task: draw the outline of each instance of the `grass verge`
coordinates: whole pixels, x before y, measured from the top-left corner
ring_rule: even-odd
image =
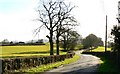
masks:
[[[112,53],[110,51],[112,50],[109,48],[107,48],[107,51],[109,52],[105,53],[105,51],[104,47],[99,47],[93,50],[91,51],[93,52],[84,52],[87,54],[91,54],[96,56],[100,58],[100,65],[98,71],[99,73],[110,72],[108,73],[113,72],[111,73],[115,72],[119,72],[119,71],[115,62],[113,61],[116,59],[111,59],[111,57],[113,57]]]
[[[72,57],[74,58],[66,59],[63,61],[58,62],[45,65],[38,66],[34,68],[31,68],[26,70],[22,69],[23,70],[19,70],[16,72],[42,72],[56,68],[62,65],[68,64],[72,63],[76,61],[81,57],[77,55],[76,55],[74,56]]]
[[[101,63],[99,68],[98,71],[99,72],[118,72],[118,69],[116,65],[114,64],[116,63],[112,63],[114,62],[110,59],[109,59],[105,56],[99,56],[99,57],[101,60],[100,64]]]

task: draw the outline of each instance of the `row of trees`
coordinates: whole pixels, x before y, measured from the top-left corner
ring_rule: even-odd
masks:
[[[0,45],[4,46],[13,45],[43,45],[44,43],[43,39],[33,40],[25,42],[21,41],[10,41],[7,39],[5,39],[1,41],[0,44]]]
[[[40,27],[35,30],[36,34],[40,32],[41,27],[45,27],[49,32],[49,35],[45,36],[49,39],[50,45],[50,55],[54,55],[53,40],[53,35],[56,35],[56,41],[57,55],[59,55],[59,44],[60,36],[62,36],[64,40],[63,43],[64,41],[64,47],[66,50],[66,45],[69,43],[65,43],[67,42],[65,41],[69,39],[67,38],[73,34],[70,35],[71,32],[74,33],[76,32],[71,30],[73,26],[77,26],[78,24],[76,20],[71,14],[71,12],[75,6],[71,6],[71,4],[66,4],[64,0],[40,0],[39,6],[37,12],[38,10],[39,15],[39,19],[36,19],[42,23],[42,25],[40,25]]]
[[[79,23],[77,21],[71,13],[72,11],[75,7],[76,6],[71,6],[71,4],[67,4],[64,0],[40,0],[40,2],[38,8],[39,17],[40,18],[36,19],[42,23],[35,31],[35,32],[37,35],[40,31],[42,27],[44,27],[49,31],[49,35],[45,36],[49,39],[50,45],[50,55],[54,55],[54,50],[53,43],[54,45],[53,36],[57,37],[56,38],[56,51],[57,53],[55,54],[59,55],[59,48],[60,42],[61,44],[64,49],[65,50],[74,49],[77,44],[79,44],[82,39],[80,35],[75,31],[74,31],[71,29],[75,26],[78,26]],[[85,48],[89,48],[90,46],[92,49],[93,45],[95,47],[99,45],[102,45],[103,43],[100,38],[98,38],[94,35],[92,34],[90,35],[84,39],[83,40],[82,42]]]

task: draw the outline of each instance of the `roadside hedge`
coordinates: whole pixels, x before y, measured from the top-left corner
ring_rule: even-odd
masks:
[[[71,58],[76,54],[72,52],[73,53],[70,53],[62,55],[57,55],[45,56],[41,56],[37,57],[39,56],[29,57],[24,57],[14,58],[4,59],[0,59],[1,62],[2,60],[2,71],[3,73],[8,72],[14,72],[16,70],[27,68],[39,66],[44,64],[53,63],[58,61],[62,61],[66,59],[67,58]]]

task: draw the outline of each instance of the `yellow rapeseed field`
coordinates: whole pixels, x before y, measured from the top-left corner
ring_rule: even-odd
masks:
[[[0,46],[0,57],[6,58],[7,57],[7,58],[10,58],[10,57],[23,57],[23,56],[48,56],[49,55],[49,44],[46,44],[46,45],[37,45],[37,46],[35,45],[35,46]],[[66,52],[62,52],[60,51],[60,54],[66,54]],[[55,52],[56,50],[54,50]],[[54,48],[55,49],[55,48]],[[55,54],[56,54],[56,53]]]
[[[99,47],[93,50],[91,51],[94,52],[105,52],[105,47]],[[111,48],[107,48],[107,51],[111,51]]]

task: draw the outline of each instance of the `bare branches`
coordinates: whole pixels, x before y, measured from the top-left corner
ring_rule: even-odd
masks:
[[[67,25],[72,26],[72,24],[76,23],[76,21],[74,17],[72,16],[71,16],[70,12],[72,11],[75,6],[71,7],[71,4],[67,5],[64,1],[65,0],[59,0],[61,1],[57,0],[55,1],[53,0],[50,0],[46,1],[44,3],[44,0],[42,5],[41,3],[41,7],[38,9],[39,17],[38,21],[42,22],[42,25],[34,31],[36,31],[36,35],[39,31],[40,32],[41,27],[44,26],[46,27],[50,34],[50,35],[45,36],[49,39],[50,45],[50,50],[53,51],[53,39],[52,41],[53,37],[53,32],[54,32],[56,31],[59,37],[60,35],[61,34],[63,30],[62,29]],[[49,52],[52,54],[53,54],[53,52]],[[66,31],[68,31],[67,29]],[[64,31],[65,33],[65,30]]]
[[[41,25],[41,26],[34,30],[35,36],[34,37],[39,33],[41,29],[44,25]]]
[[[120,18],[116,18],[118,21],[120,24]]]
[[[46,29],[51,30],[54,29],[58,24],[59,26],[61,21],[62,22],[66,19],[71,19],[73,21],[70,15],[70,13],[73,9],[75,6],[71,7],[70,3],[69,5],[67,5],[63,2],[65,1],[53,1],[51,0],[47,3],[49,4],[47,4],[43,2],[43,8],[40,12],[40,10],[38,10],[39,14],[39,20],[37,21],[43,22],[41,23],[45,23],[43,24],[48,28]]]

